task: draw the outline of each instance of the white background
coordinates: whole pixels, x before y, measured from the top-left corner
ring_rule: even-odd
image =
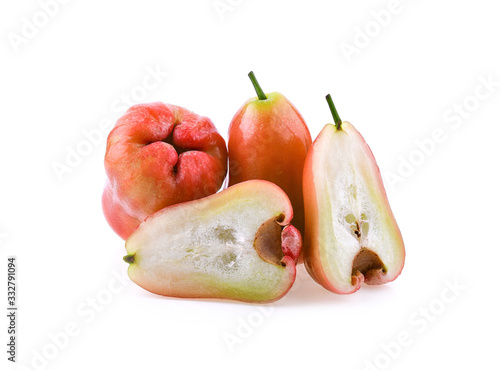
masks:
[[[0,361],[7,364],[6,256],[18,256],[18,363],[22,369],[192,369],[196,368],[241,369],[272,368],[369,369],[368,362],[385,369],[490,368],[498,363],[498,264],[499,148],[500,88],[499,7],[494,1],[400,1],[395,13],[390,1],[251,1],[221,0],[232,9],[218,15],[213,0],[187,1],[68,1],[44,16],[40,1],[3,2],[0,8],[1,189],[0,194]],[[130,103],[161,101],[182,106],[211,118],[225,138],[231,118],[245,100],[256,95],[246,74],[252,69],[266,92],[279,91],[295,104],[308,123],[313,139],[331,118],[324,96],[331,92],[342,118],[354,124],[371,146],[384,177],[391,204],[406,243],[407,259],[403,273],[395,282],[379,287],[364,287],[352,296],[333,295],[312,281],[301,267],[297,284],[283,300],[265,306],[222,301],[182,300],[153,296],[126,279],[115,280],[126,271],[124,242],[111,231],[102,215],[100,198],[105,178],[103,163],[105,140],[95,133],[107,122],[114,123]],[[68,152],[84,147],[87,151],[78,164],[73,161],[66,172],[58,176],[53,166],[67,165]],[[140,84],[150,69],[162,71],[157,86],[146,91]],[[85,132],[94,132],[95,144],[87,146]],[[429,143],[436,129],[441,131],[440,143]],[[358,50],[349,57],[343,50],[347,43]],[[493,81],[489,94],[480,79]],[[427,142],[427,154],[423,153],[416,142]],[[393,344],[406,332],[404,346]],[[453,112],[465,103],[463,116]],[[228,346],[227,338],[239,340]],[[62,334],[69,327],[72,337]],[[451,292],[448,285],[460,286]]]

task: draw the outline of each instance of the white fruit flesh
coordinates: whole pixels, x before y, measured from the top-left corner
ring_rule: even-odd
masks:
[[[127,241],[126,248],[129,255],[133,255],[134,262],[129,266],[129,275],[134,282],[153,293],[175,297],[226,298],[247,301],[271,301],[279,298],[289,289],[295,278],[295,266],[290,257],[284,257],[285,266],[271,264],[261,259],[254,247],[254,240],[261,225],[268,220],[284,217],[283,224],[289,223],[292,216],[292,210],[287,197],[276,185],[262,181],[248,181],[231,187],[210,197],[169,207],[152,216],[140,225]]]
[[[319,261],[312,262],[307,268],[318,269],[320,264],[329,289],[341,293],[351,293],[359,289],[363,277],[353,280],[353,262],[360,251],[365,249],[373,252],[378,256],[381,269],[376,278],[363,271],[365,282],[378,284],[394,280],[400,274],[404,261],[404,247],[400,232],[389,205],[378,167],[368,146],[362,137],[350,123],[343,122],[340,131],[333,125],[327,125],[322,131],[314,144],[311,162],[316,206],[318,214],[316,228],[317,234],[310,237],[312,248],[318,248]]]

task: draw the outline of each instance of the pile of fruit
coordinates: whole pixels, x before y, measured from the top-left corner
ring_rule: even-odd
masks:
[[[280,93],[265,94],[251,71],[249,75],[258,96],[247,101],[234,116],[229,129],[228,147],[210,120],[180,107],[161,103],[142,104],[131,107],[118,121],[108,137],[104,168],[108,177],[102,199],[104,214],[112,229],[126,241],[128,272],[134,282],[148,291],[165,296],[177,297],[230,299],[249,302],[271,302],[279,299],[287,293],[295,281],[297,263],[303,263],[314,280],[332,292],[346,294],[356,292],[362,284],[382,284],[392,281],[400,274],[404,264],[405,252],[402,237],[390,207],[378,167],[370,149],[358,131],[347,121],[342,122],[329,95],[327,99],[335,123],[326,125],[313,143],[306,123],[296,108]],[[218,192],[228,173],[228,188]]]

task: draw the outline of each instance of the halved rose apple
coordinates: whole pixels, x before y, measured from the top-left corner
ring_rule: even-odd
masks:
[[[219,298],[253,302],[269,302],[277,300],[287,293],[295,280],[297,259],[300,253],[302,242],[300,232],[290,224],[293,214],[292,206],[287,196],[278,186],[264,180],[251,180],[236,185],[209,197],[168,207],[152,215],[139,225],[126,242],[127,256],[123,259],[130,264],[128,272],[131,279],[142,288],[159,295],[190,298]]]
[[[306,222],[304,249],[304,258],[306,267],[311,276],[321,285],[332,292],[347,294],[357,291],[363,282],[367,284],[381,284],[392,281],[400,274],[404,264],[405,250],[401,234],[389,204],[378,167],[371,151],[361,135],[349,122],[341,121],[329,94],[327,98],[335,120],[335,125],[327,124],[314,142],[305,162],[303,182]]]

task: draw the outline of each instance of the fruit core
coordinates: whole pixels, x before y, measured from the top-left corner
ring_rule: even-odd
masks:
[[[380,257],[373,251],[365,247],[362,247],[353,261],[351,276],[352,275],[351,284],[355,285],[359,283],[359,279],[361,279],[367,283],[369,283],[371,278],[377,274],[369,273],[379,270],[385,273],[386,269]],[[369,223],[366,214],[362,213],[359,219],[351,213],[344,217],[350,228],[352,235],[356,237],[360,242],[360,244],[365,242],[369,232]]]
[[[362,274],[364,277],[364,281],[368,283],[370,282],[369,280],[373,275],[368,272],[376,270],[380,270],[385,273],[386,269],[382,261],[378,255],[374,252],[367,248],[362,247],[354,259],[353,262],[351,275],[353,276],[351,281],[353,285],[357,284],[359,274]]]
[[[263,223],[258,230],[254,242],[254,247],[261,258],[265,261],[275,265],[283,265],[281,262],[284,256],[281,237],[283,228],[279,223],[285,218],[282,214],[277,218],[272,218]]]

